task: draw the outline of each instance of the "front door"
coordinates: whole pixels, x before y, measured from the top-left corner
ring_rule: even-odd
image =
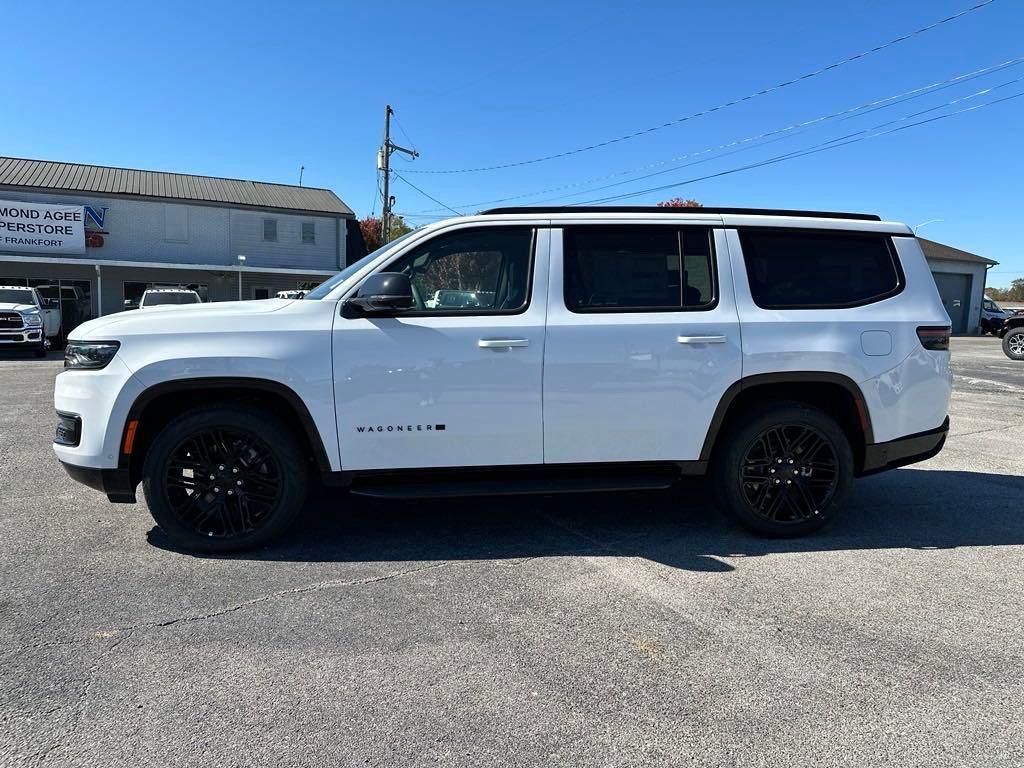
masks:
[[[741,346],[727,246],[722,232],[695,225],[653,224],[649,225],[581,225],[553,231],[548,332],[545,347],[544,390],[545,461],[550,464],[698,460],[711,419],[725,390],[741,376]]]
[[[333,335],[333,363],[342,469],[353,470],[514,465],[543,463],[543,439],[541,391],[549,241],[548,231],[531,227],[478,225],[446,230],[400,254],[380,271],[406,273],[412,284],[416,307],[393,317],[336,318]]]

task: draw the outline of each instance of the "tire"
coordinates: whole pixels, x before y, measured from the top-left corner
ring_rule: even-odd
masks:
[[[849,440],[840,425],[822,410],[806,404],[779,401],[752,408],[734,420],[713,460],[712,473],[716,500],[721,508],[732,515],[745,527],[761,535],[780,538],[802,536],[818,530],[833,520],[852,481],[854,461]]]
[[[1013,360],[1020,361],[1024,361],[1024,327],[1018,327],[1006,333],[1002,339],[1002,348],[1007,357]]]
[[[197,553],[230,553],[258,548],[280,537],[295,523],[304,505],[308,479],[306,458],[298,440],[286,423],[264,409],[234,405],[217,405],[189,411],[168,423],[155,437],[144,460],[142,482],[144,494],[152,516],[162,531],[180,548]]]
[[[36,358],[42,358],[46,356],[47,351],[45,345],[40,345],[39,347],[34,349],[33,353]]]

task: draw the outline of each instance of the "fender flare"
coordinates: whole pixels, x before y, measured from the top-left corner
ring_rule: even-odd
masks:
[[[866,446],[874,443],[873,431],[863,392],[857,383],[847,376],[833,372],[815,371],[800,371],[758,374],[741,378],[732,384],[723,394],[712,418],[700,455],[701,461],[709,461],[719,432],[735,399],[742,391],[762,385],[821,383],[835,384],[844,388],[851,396],[857,409],[859,421],[864,433]]]
[[[281,397],[291,406],[313,451],[317,466],[321,473],[331,473],[331,465],[320,433],[304,401],[294,390],[282,383],[268,379],[241,377],[202,377],[175,379],[152,385],[141,392],[130,407],[122,431],[118,465],[118,469],[129,469],[132,456],[123,452],[125,434],[131,422],[139,420],[146,407],[157,398],[171,393],[186,392],[192,390],[226,390],[239,389],[256,390]]]

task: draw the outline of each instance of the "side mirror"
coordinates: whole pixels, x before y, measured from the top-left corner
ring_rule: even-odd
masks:
[[[358,308],[362,314],[369,315],[390,314],[407,310],[413,307],[414,303],[411,283],[407,274],[382,272],[369,276],[360,287],[355,297],[348,299],[346,305]]]

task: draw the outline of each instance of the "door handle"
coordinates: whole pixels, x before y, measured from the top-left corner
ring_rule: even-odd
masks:
[[[727,339],[724,335],[690,336],[685,336],[681,335],[677,337],[677,342],[681,344],[710,344],[725,343]]]
[[[478,347],[485,349],[500,349],[516,347],[526,347],[530,344],[528,339],[482,339],[478,340]]]

